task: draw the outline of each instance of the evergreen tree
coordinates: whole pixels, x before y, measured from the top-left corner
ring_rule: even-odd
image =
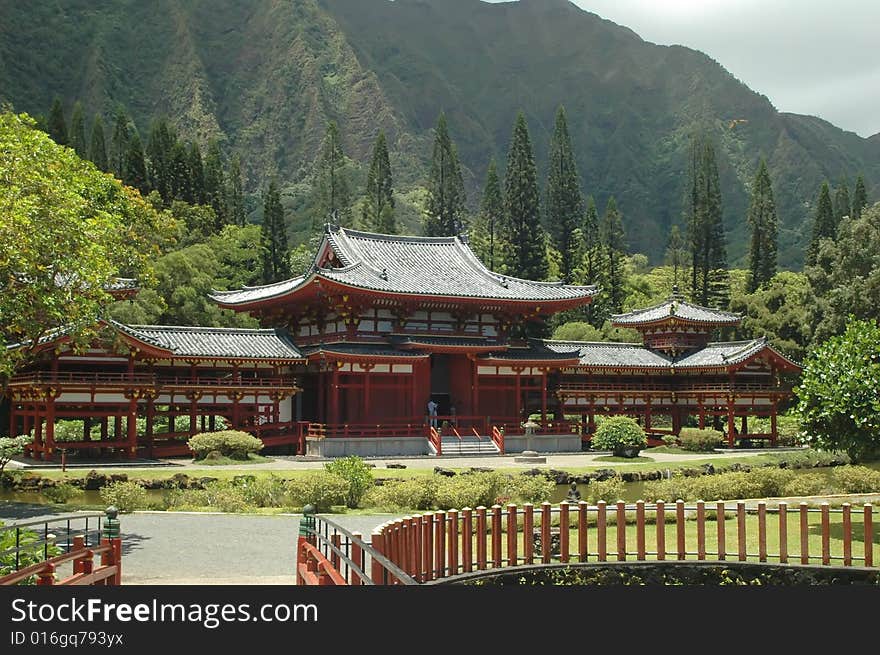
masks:
[[[860,175],[857,180],[853,198],[852,210],[853,218],[860,218],[863,210],[867,207],[868,203],[867,194],[864,180],[862,176]]]
[[[560,106],[557,113],[554,133],[551,141],[547,183],[547,212],[546,221],[555,246],[561,255],[561,271],[563,282],[572,282],[580,248],[576,231],[584,210],[584,204],[580,186],[580,180],[573,152],[564,108]]]
[[[687,251],[686,242],[677,224],[673,225],[670,231],[670,236],[667,245],[665,260],[667,264],[673,268],[673,286],[678,288],[682,280],[683,270],[686,264]]]
[[[833,203],[833,210],[836,225],[839,225],[841,220],[845,216],[850,216],[852,212],[850,201],[848,186],[845,181],[837,187]]]
[[[380,132],[374,146],[366,184],[366,193],[362,209],[362,224],[364,229],[385,234],[396,234],[398,229],[394,213],[395,202],[393,195],[393,183],[389,155],[384,132]]]
[[[175,141],[170,154],[169,173],[170,194],[173,199],[180,200],[191,203],[193,202],[192,189],[187,151],[183,143],[179,141]]]
[[[351,202],[348,179],[345,170],[345,159],[338,127],[334,120],[328,123],[315,171],[316,185],[318,197],[318,219],[321,224],[326,221],[343,226],[351,226]]]
[[[122,180],[125,184],[139,190],[142,194],[146,195],[150,189],[147,176],[146,165],[143,147],[137,131],[134,131],[129,140],[128,149],[126,154],[124,170]]]
[[[239,156],[235,154],[230,163],[228,178],[226,198],[226,212],[227,220],[233,224],[240,226],[245,226],[247,219],[244,202],[243,187],[240,160]]]
[[[83,108],[81,103],[78,101],[74,104],[69,135],[70,145],[80,158],[86,159],[88,150],[85,133],[85,122]]]
[[[689,238],[691,247],[692,270],[691,275],[691,295],[695,301],[707,306],[725,307],[729,299],[729,282],[719,177],[714,146],[705,137],[692,139],[690,173],[690,201],[688,211]]]
[[[762,158],[753,184],[752,195],[747,217],[751,232],[749,260],[749,273],[748,289],[750,293],[769,283],[777,271],[777,215],[770,177],[765,162]]]
[[[540,200],[533,152],[525,116],[521,111],[517,117],[509,150],[505,180],[505,219],[502,237],[509,245],[502,254],[506,272],[513,276],[531,280],[546,280],[549,266],[546,249],[546,237],[540,220]]]
[[[806,260],[808,264],[815,264],[821,239],[826,238],[834,239],[836,233],[837,223],[834,217],[834,212],[830,195],[830,190],[827,182],[824,182],[820,190],[814,222],[812,238],[808,247]]]
[[[264,199],[263,220],[261,234],[261,242],[263,250],[263,282],[267,284],[280,281],[291,277],[287,262],[288,248],[284,216],[284,211],[276,181],[272,179]]]
[[[222,157],[218,141],[214,138],[209,144],[207,153],[204,162],[204,202],[213,208],[217,219],[216,230],[218,233],[223,226],[229,223],[228,211],[226,200],[225,186]]]
[[[602,277],[605,285],[611,312],[621,312],[624,298],[626,247],[622,216],[617,207],[615,198],[611,196],[607,203],[600,228],[600,235],[602,246],[603,266],[604,270]]]
[[[472,227],[470,235],[470,244],[477,255],[489,269],[494,271],[501,258],[499,253],[506,247],[500,240],[501,227],[504,220],[504,203],[500,180],[498,175],[496,162],[493,158],[489,163],[486,180],[478,216]]]
[[[466,197],[461,169],[456,149],[449,135],[445,114],[441,112],[436,128],[428,186],[428,192],[426,204],[425,233],[429,236],[450,236],[460,234],[464,228]]]
[[[174,196],[172,189],[171,171],[172,161],[172,152],[177,139],[175,132],[169,125],[167,120],[163,117],[153,123],[147,147],[147,153],[149,161],[149,174],[152,187],[159,193],[166,205],[170,204]]]
[[[129,150],[129,142],[131,138],[130,120],[125,113],[124,109],[120,106],[117,110],[114,120],[114,127],[111,139],[111,144],[109,156],[112,170],[120,179],[124,179],[126,168],[127,157]]]
[[[205,204],[206,200],[205,175],[203,161],[199,145],[195,142],[190,142],[187,153],[187,162],[190,180],[192,202],[196,204]]]
[[[103,122],[99,114],[96,114],[92,125],[89,152],[89,159],[101,170],[106,172],[110,171],[109,167],[105,140],[105,136]]]
[[[58,145],[69,145],[69,137],[64,114],[63,106],[60,98],[56,96],[51,106],[47,122],[48,134]]]
[[[605,284],[602,276],[603,248],[598,214],[594,198],[591,194],[586,200],[586,209],[579,232],[581,248],[580,266],[577,272],[577,281],[584,284],[592,284],[601,287]],[[594,299],[585,309],[587,322],[595,327],[601,327],[607,314],[607,302],[604,293]]]

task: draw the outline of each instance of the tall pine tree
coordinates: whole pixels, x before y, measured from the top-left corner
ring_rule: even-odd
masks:
[[[472,226],[469,234],[471,247],[484,264],[491,270],[496,270],[500,260],[500,253],[506,247],[500,239],[501,226],[504,220],[504,200],[496,163],[494,157],[489,163],[485,185],[478,215]]]
[[[60,98],[56,96],[52,103],[47,121],[48,134],[58,145],[68,145],[69,141],[69,137],[64,114],[63,106]]]
[[[192,202],[201,205],[206,203],[205,179],[204,166],[200,148],[198,144],[194,141],[189,143],[187,151],[187,162],[189,173]]]
[[[366,184],[366,192],[362,208],[362,225],[366,230],[386,234],[396,234],[398,230],[394,212],[395,204],[393,193],[393,181],[388,150],[384,132],[380,132],[375,142]]]
[[[318,195],[316,228],[325,221],[344,226],[351,226],[351,202],[349,182],[345,167],[346,163],[338,127],[334,120],[328,123],[315,171],[315,183]]]
[[[118,107],[115,115],[109,156],[112,172],[116,174],[118,178],[124,180],[126,168],[126,164],[131,136],[130,121],[122,107]]]
[[[853,218],[860,218],[863,210],[867,207],[868,203],[867,194],[864,180],[862,176],[860,175],[857,180],[854,192],[852,208]]]
[[[621,312],[624,298],[626,244],[622,216],[617,207],[615,198],[611,196],[607,203],[600,228],[600,236],[602,244],[603,270],[602,277],[609,303],[611,312]]]
[[[461,169],[456,149],[449,135],[445,114],[441,112],[435,131],[435,136],[428,184],[426,205],[425,232],[428,236],[452,236],[463,232],[466,201],[466,197]]]
[[[811,241],[808,247],[806,260],[808,264],[815,264],[821,239],[826,238],[835,239],[837,228],[837,221],[835,220],[828,182],[824,182],[820,190],[814,221]]]
[[[168,172],[169,176],[170,194],[173,199],[180,200],[191,203],[193,202],[192,193],[192,188],[188,158],[186,148],[183,143],[176,140],[170,152],[169,168]]]
[[[147,174],[146,165],[143,147],[138,133],[135,130],[128,141],[128,149],[126,155],[122,181],[127,185],[138,189],[142,194],[146,195],[150,189]]]
[[[564,108],[560,106],[557,113],[554,133],[551,140],[546,191],[546,205],[547,211],[546,222],[554,243],[561,256],[560,268],[563,280],[568,283],[573,279],[580,249],[576,231],[584,211],[584,204],[580,186],[580,180],[573,152]]]
[[[747,217],[751,232],[749,259],[749,274],[748,289],[750,293],[769,283],[777,271],[777,215],[770,177],[765,162],[762,158],[753,184],[752,195]]]
[[[678,288],[683,280],[682,279],[683,272],[686,265],[687,255],[687,245],[685,240],[678,225],[673,225],[670,230],[670,234],[665,255],[666,264],[673,268],[673,286]]]
[[[147,146],[147,154],[149,162],[148,170],[151,184],[162,198],[167,206],[174,197],[171,178],[172,152],[177,139],[175,132],[170,126],[166,118],[162,117],[153,122]]]
[[[81,103],[78,100],[74,105],[69,133],[70,148],[71,146],[80,158],[87,159],[88,150],[85,133],[85,121],[83,108]]]
[[[101,170],[106,172],[110,171],[107,154],[103,122],[100,115],[96,114],[92,125],[88,158]]]
[[[602,276],[603,249],[599,218],[594,198],[591,194],[586,201],[586,208],[579,231],[581,250],[576,281],[583,284],[593,284],[601,287],[604,283]],[[585,307],[586,320],[595,327],[601,327],[607,314],[603,294]]]
[[[245,226],[247,219],[244,201],[242,175],[239,155],[234,155],[230,163],[226,193],[227,220],[233,224],[240,226]]]
[[[546,280],[549,266],[546,249],[546,236],[541,224],[540,211],[540,200],[533,152],[525,116],[521,111],[517,117],[509,150],[505,180],[505,228],[502,233],[508,246],[503,254],[506,274],[530,280]]]
[[[729,274],[727,270],[727,259],[719,176],[714,147],[709,139],[702,137],[692,139],[690,173],[690,194],[688,212],[689,237],[691,248],[692,269],[691,274],[691,296],[695,301],[707,306],[727,307],[729,295]]]
[[[217,221],[215,228],[218,233],[229,221],[226,200],[222,155],[218,141],[214,138],[209,144],[207,153],[204,162],[204,202],[213,208]]]
[[[284,216],[284,211],[276,181],[272,179],[264,199],[263,220],[261,232],[261,239],[263,251],[263,260],[262,271],[264,284],[268,284],[286,279],[290,277],[288,262],[288,248]]]
[[[841,220],[844,216],[850,216],[852,212],[848,187],[847,183],[844,180],[837,188],[835,193],[833,205],[833,210],[836,224],[839,225]]]

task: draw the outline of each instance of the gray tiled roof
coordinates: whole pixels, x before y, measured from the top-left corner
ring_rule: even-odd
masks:
[[[491,347],[506,348],[507,346],[485,337],[436,336],[402,335],[390,335],[390,341],[395,345],[403,345],[407,344],[437,346],[483,347]]]
[[[252,329],[197,327],[125,325],[114,323],[116,327],[135,338],[170,351],[177,356],[232,358],[237,359],[293,360],[302,359],[302,355],[285,331],[273,329]]]
[[[331,354],[377,356],[382,357],[400,357],[423,358],[429,355],[418,351],[398,350],[387,344],[381,343],[372,344],[364,343],[353,343],[341,342],[335,343],[307,345],[302,347],[303,355],[308,356],[323,352]]]
[[[114,277],[109,283],[105,284],[103,288],[107,291],[113,291],[134,290],[139,288],[138,280],[133,278],[128,278]]]
[[[543,360],[552,361],[577,359],[579,356],[578,348],[550,347],[549,342],[545,342],[540,340],[530,340],[528,347],[512,347],[504,352],[490,353],[487,358],[499,360]],[[557,345],[563,342],[557,342],[553,345]]]
[[[579,354],[581,366],[590,367],[638,367],[665,368],[670,366],[672,360],[659,352],[650,350],[639,344],[608,342],[572,342],[544,341],[548,347],[555,350],[568,351],[574,350]]]
[[[687,321],[720,325],[738,324],[741,319],[741,315],[696,305],[679,299],[671,298],[658,305],[622,314],[612,315],[612,323],[616,325],[635,325],[651,323],[673,317]]]
[[[684,355],[674,363],[676,368],[711,367],[722,367],[739,363],[745,360],[769,346],[766,336],[758,339],[748,341],[722,342],[710,343],[700,350]]]
[[[214,292],[211,297],[226,305],[235,305],[281,296],[318,277],[357,288],[397,294],[429,295],[460,298],[464,297],[542,302],[590,298],[596,294],[596,287],[566,285],[560,282],[534,282],[490,272],[459,237],[425,237],[386,235],[363,232],[328,225],[325,238],[342,264],[342,268],[313,268],[304,276],[276,284],[226,292]]]

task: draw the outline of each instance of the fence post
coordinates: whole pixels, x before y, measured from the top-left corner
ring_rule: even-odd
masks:
[[[686,559],[686,537],[685,532],[686,528],[685,523],[685,505],[683,499],[678,499],[676,502],[676,519],[677,559],[682,560]]]
[[[716,520],[717,526],[718,560],[723,562],[726,558],[726,504],[722,501],[718,501],[716,504],[716,512],[717,516]]]
[[[473,571],[473,548],[472,509],[465,507],[462,511],[462,571],[465,573]]]
[[[616,524],[617,546],[617,561],[626,561],[626,505],[624,501],[618,501],[616,505]]]
[[[487,508],[483,506],[476,507],[477,515],[477,526],[476,530],[477,536],[477,570],[485,570],[487,567]]]
[[[84,538],[81,534],[73,537],[73,544],[72,549],[74,553],[84,549]],[[73,573],[76,574],[83,573],[84,559],[78,558],[73,561]]]
[[[800,505],[800,529],[801,563],[804,564],[809,564],[809,534],[808,511],[808,506],[806,502],[802,502]]]
[[[552,550],[551,545],[551,505],[548,501],[541,504],[541,527],[542,549],[542,563],[549,563],[551,560],[551,554]]]
[[[760,562],[767,562],[767,544],[766,521],[766,502],[760,501],[758,504],[758,535],[759,557]]]
[[[111,505],[105,511],[106,518],[103,523],[103,537],[101,541],[102,545],[109,545],[111,548],[110,552],[102,554],[101,562],[103,566],[116,566],[116,574],[107,580],[109,585],[122,585],[122,558],[120,530],[120,523],[117,517],[119,512],[116,507]]]
[[[665,546],[665,503],[661,500],[656,500],[655,505],[656,539],[657,547],[657,560],[661,561],[665,560],[666,549]]]
[[[597,502],[597,529],[598,551],[598,560],[602,562],[607,561],[607,512],[606,503],[603,499]]]
[[[361,546],[354,540],[351,541],[350,557],[357,567],[363,570],[363,552]],[[354,586],[361,586],[361,579],[358,573],[354,569],[350,568],[350,584]],[[358,532],[353,532],[352,535],[355,539],[362,539],[362,534]]]
[[[829,505],[826,501],[821,504],[821,537],[822,559],[822,565],[830,565],[830,520]]]
[[[421,516],[422,526],[422,540],[421,544],[422,558],[422,577],[421,581],[427,581],[433,579],[434,518],[434,514],[428,513]]]
[[[502,567],[502,518],[501,514],[502,510],[501,505],[495,504],[491,508],[492,513],[491,522],[492,563],[494,569]]]
[[[705,560],[706,556],[706,549],[705,518],[705,502],[702,500],[698,500],[696,505],[697,519],[697,556],[698,560]]]
[[[40,586],[54,585],[55,581],[55,574],[56,566],[50,562],[45,564],[45,568],[38,573],[36,584]]]
[[[845,502],[842,506],[842,518],[843,540],[843,566],[852,566],[852,535],[851,512],[851,505]]]
[[[570,555],[569,538],[570,534],[569,507],[569,502],[564,501],[559,503],[560,513],[560,520],[559,524],[560,536],[560,561],[564,563],[568,563],[570,559]]]
[[[524,503],[523,508],[524,515],[523,520],[524,548],[524,563],[529,565],[534,563],[534,507],[532,503]]]
[[[507,505],[507,558],[508,566],[516,566],[518,563],[518,552],[517,543],[518,539],[517,510],[517,506],[511,503]]]
[[[440,578],[445,576],[446,549],[446,519],[447,515],[444,511],[435,512],[435,541],[434,564],[435,578]]]
[[[456,575],[458,572],[459,552],[458,541],[459,537],[458,520],[458,511],[454,509],[450,509],[447,514],[449,521],[448,537],[449,547],[449,554],[448,558],[449,564],[449,575]]]
[[[636,503],[636,534],[637,556],[637,561],[644,561],[646,558],[646,546],[645,523],[645,504],[643,500],[638,500]]]
[[[864,564],[867,568],[873,566],[873,525],[872,521],[873,505],[869,503],[865,503],[863,508],[864,536]]]
[[[778,506],[779,516],[779,559],[780,563],[788,563],[787,529],[787,502],[780,502]]]
[[[584,562],[588,561],[588,503],[582,500],[578,502],[578,547],[579,561]]]
[[[388,557],[388,549],[385,548],[387,531],[392,527],[387,525],[377,529],[372,533],[370,545],[373,550]],[[392,584],[385,576],[387,573],[384,568],[375,558],[371,558],[371,579],[374,585],[387,584]],[[399,566],[399,562],[394,561],[394,559],[389,557],[395,564]]]
[[[747,559],[746,540],[746,523],[745,502],[737,502],[737,524],[738,546],[738,557],[739,561],[744,561]]]

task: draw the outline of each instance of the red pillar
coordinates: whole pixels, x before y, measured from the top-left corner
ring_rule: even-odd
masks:
[[[735,423],[734,400],[733,396],[728,396],[728,446],[732,449],[735,445]]]
[[[326,423],[326,392],[327,376],[325,371],[321,371],[318,373],[317,406],[317,417],[319,422]]]
[[[478,366],[475,358],[471,358],[472,368],[472,383],[471,388],[472,392],[471,397],[471,407],[470,414],[474,416],[479,416],[479,389],[478,385],[479,379],[478,370]]]
[[[699,404],[699,428],[704,430],[705,426],[705,420],[704,407],[701,400]]]
[[[147,457],[153,457],[153,425],[155,414],[154,396],[150,395],[147,400],[146,427],[146,434],[145,434],[147,450]]]
[[[370,391],[370,377],[372,365],[365,365],[363,374],[364,376],[363,417],[366,421],[371,416]]]
[[[127,431],[128,453],[129,458],[135,458],[137,451],[137,433],[136,429],[137,407],[137,398],[135,394],[132,394],[129,400],[129,405],[127,419]]]
[[[332,373],[331,382],[330,415],[327,422],[330,424],[337,424],[341,423],[339,415],[339,370],[335,367]]]
[[[542,370],[542,426],[546,428],[547,418],[547,374],[546,370]]]
[[[516,411],[517,421],[521,421],[523,417],[522,416],[522,409],[521,386],[521,370],[517,368],[516,372],[515,385],[515,395]]]
[[[778,434],[777,427],[777,415],[778,409],[777,402],[774,400],[771,407],[771,442],[772,446],[776,446]]]
[[[55,404],[55,398],[54,393],[48,393],[46,399],[46,410],[45,414],[46,420],[45,441],[46,447],[44,459],[50,459],[53,455],[55,442],[54,441]]]

